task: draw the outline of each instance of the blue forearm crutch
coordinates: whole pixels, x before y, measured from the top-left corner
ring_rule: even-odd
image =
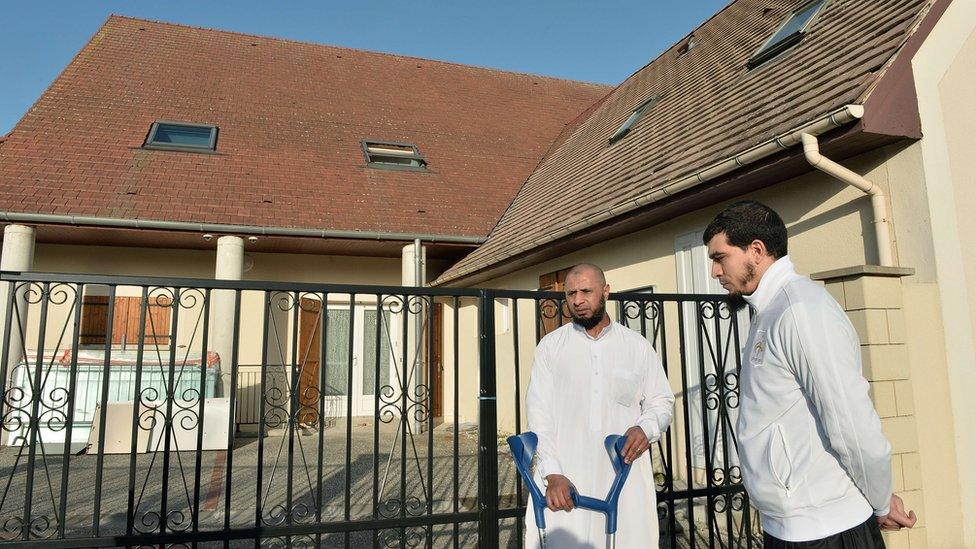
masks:
[[[631,465],[624,462],[621,452],[626,442],[626,436],[610,435],[605,438],[604,444],[615,473],[615,477],[605,500],[576,494],[575,490],[571,491],[574,506],[603,513],[606,517],[606,532],[609,537],[609,549],[615,549],[615,534],[617,526],[617,506],[620,493],[629,474]],[[516,467],[530,493],[530,498],[542,548],[546,547],[546,528],[544,512],[547,506],[545,497],[532,478],[530,467],[538,442],[538,436],[532,432],[527,432],[508,437],[507,441],[510,447]]]

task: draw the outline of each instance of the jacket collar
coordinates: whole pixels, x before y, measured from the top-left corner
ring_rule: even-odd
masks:
[[[787,254],[774,262],[763,274],[756,290],[750,295],[744,295],[743,298],[760,314],[786,284],[800,277],[796,272],[793,264]]]

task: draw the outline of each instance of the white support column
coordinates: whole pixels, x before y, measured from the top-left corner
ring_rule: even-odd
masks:
[[[426,366],[424,362],[423,342],[419,338],[424,337],[424,320],[430,312],[425,308],[412,308],[406,303],[404,307],[404,321],[408,323],[407,339],[404,343],[407,347],[407,355],[413,374],[409,382],[405,380],[405,384],[411,384],[406,389],[412,392],[427,378]],[[426,285],[426,248],[418,240],[413,243],[406,245],[402,248],[401,281],[403,286],[414,287],[421,287]],[[426,423],[414,421],[413,432],[418,433],[425,431]]]
[[[401,274],[401,284],[404,286],[422,286],[426,285],[426,247],[421,245],[419,277],[418,276],[416,243],[406,245],[402,249]]]
[[[209,349],[219,354],[221,369],[222,397],[229,397],[231,386],[230,370],[233,357],[233,333],[234,319],[238,313],[235,309],[235,292],[230,290],[217,290],[212,293],[211,321],[212,333]],[[215,280],[242,280],[244,266],[243,239],[236,236],[221,236],[217,242]]]
[[[35,230],[31,227],[20,225],[8,225],[4,230],[2,249],[0,253],[0,270],[7,271],[23,272],[32,270],[35,239]],[[26,288],[17,292],[14,322],[10,329],[8,358],[6,371],[8,376],[12,375],[14,369],[23,359],[23,335],[27,326]],[[3,342],[3,335],[6,331],[6,311],[10,284],[5,282],[0,285],[0,347]],[[0,436],[0,446],[6,444],[7,431],[1,431]],[[7,380],[0,380],[6,389]],[[19,327],[16,324],[19,319]]]

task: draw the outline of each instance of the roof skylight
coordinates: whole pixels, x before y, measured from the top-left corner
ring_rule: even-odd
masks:
[[[153,123],[144,144],[144,148],[192,151],[214,151],[216,146],[217,132],[217,127],[213,125],[176,122],[168,122],[158,121]]]
[[[633,110],[631,114],[609,139],[609,143],[612,144],[618,141],[628,134],[634,124],[643,117],[646,112],[661,99],[661,96],[655,95],[648,99]]]
[[[763,44],[750,59],[747,64],[750,69],[760,65],[801,41],[806,32],[812,25],[828,0],[816,0],[803,5],[792,13],[772,37]]]
[[[424,170],[428,164],[415,145],[404,143],[394,143],[370,141],[363,141],[362,144],[368,167],[399,169]]]

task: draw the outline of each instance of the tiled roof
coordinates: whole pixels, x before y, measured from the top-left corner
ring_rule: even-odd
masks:
[[[8,135],[0,149],[0,211],[304,228],[485,236],[564,127],[610,90],[604,86],[405,57],[112,16]],[[215,124],[220,128],[216,155],[141,149],[155,119]],[[366,168],[360,142],[364,139],[415,143],[428,162],[428,172],[404,172]]]
[[[848,104],[863,104],[888,63],[925,14],[931,0],[830,0],[802,41],[789,51],[750,71],[746,66],[750,57],[805,0],[740,0],[733,2],[693,32],[696,46],[679,57],[680,42],[616,87],[592,113],[559,143],[528,179],[485,243],[447,271],[434,284],[456,281],[548,243],[570,226],[577,234],[593,224],[587,220],[608,211],[627,210],[636,198],[814,119]],[[636,107],[654,95],[663,96],[622,140],[610,145],[607,140]]]

